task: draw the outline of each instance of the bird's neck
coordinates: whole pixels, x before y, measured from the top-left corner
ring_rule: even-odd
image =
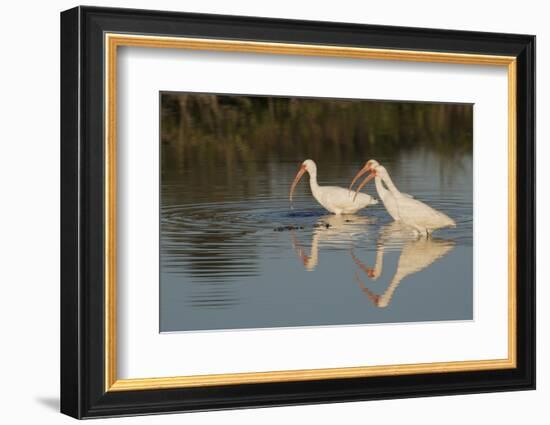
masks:
[[[382,184],[382,180],[380,177],[376,176],[375,179],[375,185],[380,198],[384,198],[388,191],[384,185]]]
[[[319,188],[319,186],[317,180],[317,174],[316,170],[312,171],[308,171],[309,175],[309,180],[310,186],[312,193],[316,193]]]
[[[389,176],[390,175],[386,175],[384,178],[384,182],[388,188],[391,193],[392,191],[392,194],[400,194],[400,191],[398,190]]]

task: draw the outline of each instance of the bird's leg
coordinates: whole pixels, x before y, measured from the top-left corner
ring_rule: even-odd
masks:
[[[420,228],[420,227],[415,226],[413,227],[414,231],[414,235],[415,235],[417,239],[423,238],[427,238],[428,237],[428,233],[427,229]]]

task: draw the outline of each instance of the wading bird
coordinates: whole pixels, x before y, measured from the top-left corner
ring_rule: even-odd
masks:
[[[456,227],[455,221],[442,212],[436,210],[424,203],[411,197],[412,196],[400,192],[394,184],[389,175],[386,169],[375,160],[369,160],[353,179],[350,187],[350,189],[360,176],[370,171],[370,173],[357,188],[355,193],[357,194],[371,179],[375,178],[375,182],[378,193],[390,215],[394,220],[399,221],[413,228],[418,232],[427,236],[435,230],[446,227]]]
[[[292,184],[290,191],[290,202],[292,202],[294,189],[299,181],[306,171],[309,173],[310,187],[312,193],[317,202],[330,212],[334,214],[352,214],[363,208],[378,203],[378,201],[369,195],[364,193],[354,194],[351,190],[339,187],[331,186],[320,186],[317,181],[317,166],[313,160],[308,159],[303,162]]]

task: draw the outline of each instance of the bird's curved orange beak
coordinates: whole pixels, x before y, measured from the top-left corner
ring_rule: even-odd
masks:
[[[362,188],[371,180],[376,176],[376,174],[375,170],[372,170],[370,166],[366,166],[361,170],[360,170],[358,174],[355,176],[350,185],[350,190],[355,182],[364,174],[369,171],[372,173],[364,179],[357,188],[354,195],[353,201],[355,201],[357,195]]]
[[[351,182],[348,189],[349,190],[351,191],[353,186],[360,177],[369,171],[370,171],[370,165],[367,163],[355,176]]]
[[[358,185],[356,190],[355,188],[355,195],[353,195],[353,198],[354,202],[356,197],[357,199],[357,195],[362,188],[376,176],[376,171],[372,170],[370,174],[363,180],[359,186]]]
[[[289,198],[291,203],[293,199],[293,193],[296,186],[299,181],[303,175],[306,171],[306,166],[302,164],[299,169],[291,186]]]

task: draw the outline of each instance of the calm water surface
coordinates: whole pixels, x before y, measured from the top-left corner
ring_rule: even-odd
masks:
[[[385,165],[398,188],[452,217],[458,223],[456,228],[436,231],[431,239],[416,239],[409,230],[394,224],[381,203],[349,216],[329,215],[311,196],[306,174],[296,189],[292,210],[288,199],[289,189],[300,161],[260,160],[243,161],[228,173],[226,167],[209,166],[207,172],[197,167],[170,166],[174,172],[163,174],[161,188],[161,331],[209,330],[453,320],[469,320],[473,318],[472,179],[472,159],[470,154],[456,155],[450,159],[420,147],[387,157],[375,158]],[[319,184],[347,187],[352,178],[369,157],[355,160],[318,160]],[[366,186],[367,193],[378,197],[372,183]]]

